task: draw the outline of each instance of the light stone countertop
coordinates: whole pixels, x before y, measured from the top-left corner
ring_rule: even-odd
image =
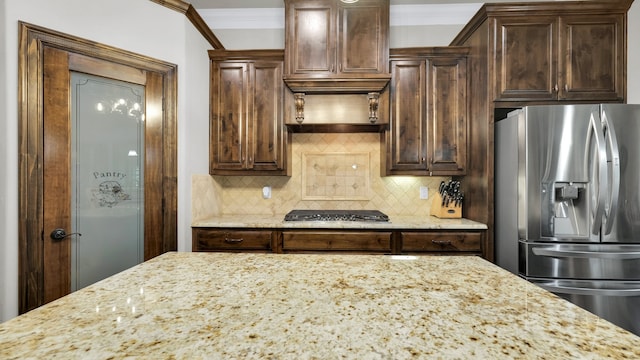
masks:
[[[456,230],[484,230],[488,228],[485,224],[462,218],[458,219],[441,219],[434,216],[395,216],[389,215],[390,222],[337,221],[284,221],[284,214],[282,215],[225,215],[210,219],[197,221],[192,222],[192,227],[234,227],[257,228],[315,228],[338,229],[404,229],[427,230],[437,229]]]
[[[640,338],[478,257],[472,256],[420,256],[215,253],[174,253],[165,254],[4,323],[0,325],[0,359],[121,359],[125,358],[166,359],[599,359],[640,359]]]

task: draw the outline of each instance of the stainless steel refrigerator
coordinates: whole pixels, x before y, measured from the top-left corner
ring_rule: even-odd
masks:
[[[510,112],[506,119],[495,122],[495,243],[497,264],[554,293],[640,336],[640,105],[601,104],[597,105],[573,105],[529,106]]]

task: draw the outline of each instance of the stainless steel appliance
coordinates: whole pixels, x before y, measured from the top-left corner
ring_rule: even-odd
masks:
[[[640,105],[600,104],[585,105],[530,106],[510,112],[506,119],[497,122],[495,128],[495,222],[496,226],[495,241],[497,264],[640,336]]]
[[[377,210],[293,210],[286,214],[284,220],[287,221],[358,221],[381,222],[388,222],[389,220],[387,215]]]

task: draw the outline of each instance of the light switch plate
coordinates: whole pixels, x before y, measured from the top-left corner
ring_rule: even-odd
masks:
[[[428,199],[428,187],[426,186],[420,186],[420,199]]]

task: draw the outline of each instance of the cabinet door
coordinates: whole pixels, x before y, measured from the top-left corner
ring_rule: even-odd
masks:
[[[250,129],[248,141],[249,149],[248,167],[256,171],[265,170],[284,170],[285,159],[283,119],[282,111],[283,95],[282,68],[282,62],[262,61],[257,61],[251,65],[251,85],[249,93],[251,108],[248,125]]]
[[[495,100],[529,100],[533,101],[556,100],[558,87],[557,82],[557,17],[537,16],[527,17],[519,16],[517,17],[501,17],[496,19],[495,84]]]
[[[560,98],[568,100],[594,100],[598,101],[619,100],[624,99],[624,64],[625,52],[624,15],[599,15],[597,16],[565,16],[560,18],[560,36],[562,53],[560,58],[564,75],[560,82]]]
[[[354,4],[344,4],[339,7],[338,44],[338,73],[388,73],[388,53],[389,7],[387,1],[373,0],[361,0]]]
[[[466,166],[466,153],[467,103],[466,58],[434,58],[427,61],[427,92],[428,126],[427,130],[428,138],[427,143],[428,171],[435,175],[464,175]]]
[[[391,114],[389,128],[387,135],[387,158],[386,165],[387,175],[414,173],[424,175],[427,169],[426,156],[426,137],[427,131],[426,116],[427,112],[426,105],[426,87],[425,74],[426,62],[422,60],[399,60],[391,62],[391,68],[392,76],[390,92],[391,100]]]
[[[248,82],[247,70],[248,64],[243,62],[211,62],[211,95],[210,100],[211,110],[210,173],[217,169],[236,170],[245,168],[247,132],[246,126],[247,120],[248,97],[244,96],[247,92]]]
[[[285,3],[286,8],[285,25],[286,29],[285,56],[287,63],[286,73],[290,75],[297,74],[305,74],[330,75],[336,72],[336,8],[334,0],[290,0]]]

